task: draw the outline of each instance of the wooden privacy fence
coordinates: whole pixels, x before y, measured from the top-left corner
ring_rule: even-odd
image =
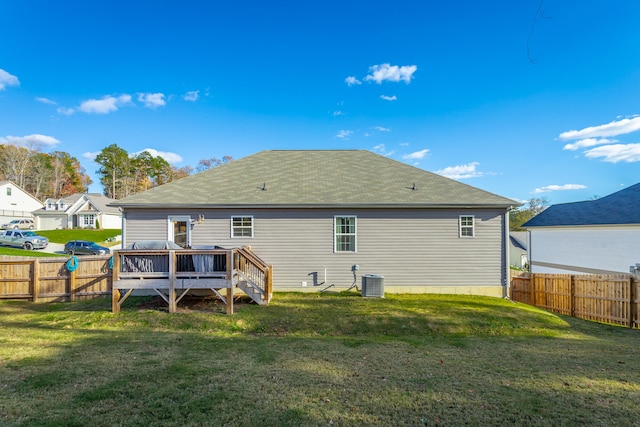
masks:
[[[68,259],[59,257],[53,258],[32,258],[0,260],[0,299],[29,299],[35,302],[64,301],[110,296],[112,287],[111,282],[112,277],[109,265],[110,256],[86,256],[81,258],[75,271],[69,271],[66,265]]]
[[[632,328],[640,327],[639,311],[638,288],[640,281],[637,276],[629,274],[599,275],[540,274],[527,274],[511,278],[510,296],[512,300],[528,304],[558,313],[593,321],[622,325]]]

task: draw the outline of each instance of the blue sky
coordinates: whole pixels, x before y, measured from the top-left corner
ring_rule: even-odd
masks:
[[[635,0],[406,1],[395,3],[376,1],[197,1],[20,1],[0,3],[0,143],[43,147],[43,151],[63,150],[78,158],[94,181],[90,191],[101,192],[93,155],[114,142],[132,154],[146,149],[177,166],[194,165],[201,159],[228,155],[238,159],[265,149],[366,149],[516,200],[546,197],[552,204],[604,196],[640,181],[640,2]]]

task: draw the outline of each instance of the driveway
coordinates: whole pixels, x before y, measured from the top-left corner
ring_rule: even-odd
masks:
[[[47,247],[47,248],[40,250],[43,252],[51,253],[64,254],[64,244],[56,243],[52,243],[50,242]],[[112,251],[117,249],[121,249],[121,244],[110,247],[109,249]]]
[[[48,248],[42,249],[42,252],[64,254],[64,244],[54,243],[50,242],[47,247]]]

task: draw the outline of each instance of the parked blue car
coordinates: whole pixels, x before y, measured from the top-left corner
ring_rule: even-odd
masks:
[[[78,240],[74,240],[66,243],[64,249],[65,253],[72,255],[105,255],[110,253],[110,249],[106,247],[101,246],[96,243],[89,241]]]

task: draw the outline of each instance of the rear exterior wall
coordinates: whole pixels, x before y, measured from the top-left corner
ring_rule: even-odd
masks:
[[[249,245],[256,254],[273,266],[273,284],[276,291],[296,291],[343,290],[355,284],[360,287],[363,274],[378,274],[384,276],[385,292],[420,293],[454,293],[502,296],[505,282],[504,210],[494,209],[289,209],[200,209],[196,210],[142,209],[128,208],[125,212],[123,236],[125,246],[137,240],[167,240],[169,231],[168,216],[188,216],[195,221],[199,215],[204,215],[204,221],[192,223],[190,241],[192,247],[220,246],[227,248]],[[357,216],[357,252],[334,252],[334,218],[336,216]],[[254,229],[252,238],[231,238],[231,216],[252,216]],[[473,215],[475,223],[474,237],[459,237],[459,215]]]

